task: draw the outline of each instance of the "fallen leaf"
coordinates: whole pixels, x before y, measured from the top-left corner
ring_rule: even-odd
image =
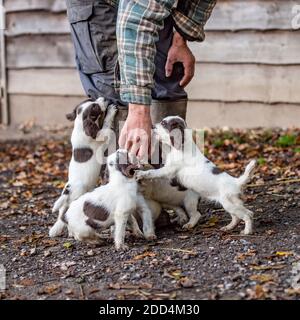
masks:
[[[266,265],[256,266],[252,266],[252,269],[257,270],[263,270],[278,269],[282,269],[286,267],[286,265],[284,264],[279,264],[275,265]]]
[[[291,251],[277,251],[275,254],[278,256],[290,256],[295,254]]]
[[[101,290],[98,288],[93,288],[89,290],[89,294],[93,294],[98,292]]]
[[[266,298],[266,293],[267,295],[268,290],[264,288],[264,287],[260,285],[257,285],[253,288],[255,289],[248,289],[246,290],[248,294],[250,299],[262,299]]]
[[[53,284],[46,286],[42,288],[37,292],[40,294],[46,294],[53,295],[59,293],[61,290],[61,284]]]
[[[36,253],[36,248],[31,248],[30,251],[30,255],[35,255]]]
[[[24,279],[19,282],[18,285],[21,286],[25,287],[29,286],[33,286],[34,284],[34,283],[33,279],[27,278],[29,279]]]
[[[213,227],[219,222],[219,218],[216,216],[212,216],[209,220],[204,226],[205,227],[209,227],[207,228]]]
[[[195,256],[199,253],[196,252],[191,250],[184,249],[174,248],[159,248],[162,250],[172,251],[186,253],[184,254],[189,254]]]
[[[64,293],[67,295],[73,295],[74,293],[75,292],[71,289],[67,289]]]
[[[51,255],[51,251],[47,250],[45,250],[44,253],[44,257],[47,257]]]
[[[58,242],[57,240],[49,239],[43,239],[41,242],[45,247],[50,246],[54,246],[59,243]]]
[[[147,251],[142,254],[138,255],[133,258],[133,260],[136,260],[134,261],[144,259],[146,257],[153,257],[157,255],[153,252]]]
[[[64,248],[68,249],[72,248],[73,244],[69,242],[65,242],[63,245]]]
[[[245,260],[247,256],[248,257],[251,257],[256,255],[257,253],[257,251],[253,249],[249,249],[246,253],[241,253],[236,256],[236,260],[241,261]]]
[[[257,281],[261,283],[269,282],[273,280],[273,276],[269,274],[262,274],[260,275],[252,275],[250,278],[250,280],[255,281]]]
[[[182,277],[179,281],[180,285],[185,288],[189,288],[193,287],[194,281],[190,279],[187,277]]]
[[[94,256],[94,251],[93,250],[89,250],[87,253],[88,256]]]
[[[110,283],[109,286],[110,289],[120,290],[121,288],[121,284],[117,283]]]
[[[176,271],[171,272],[171,275],[177,280],[179,280],[180,279],[182,275],[180,270],[176,270]]]
[[[69,267],[76,265],[76,262],[72,261],[66,261],[68,262],[64,262],[60,265],[60,269],[63,271],[67,271]]]
[[[287,288],[289,289],[285,289],[285,293],[287,293],[289,295],[300,295],[300,288],[297,289],[293,288]]]

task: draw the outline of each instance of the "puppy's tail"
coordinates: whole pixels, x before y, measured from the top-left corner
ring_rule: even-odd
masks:
[[[247,183],[250,180],[251,176],[252,173],[254,169],[256,164],[256,160],[252,160],[246,167],[244,174],[237,178],[237,184],[241,187]]]

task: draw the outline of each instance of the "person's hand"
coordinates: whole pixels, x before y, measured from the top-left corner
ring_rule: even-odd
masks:
[[[150,106],[131,104],[129,106],[129,110],[127,119],[121,131],[119,139],[119,144],[120,148],[126,149],[132,154],[138,157],[140,161],[144,161],[147,162],[148,158],[149,150],[150,146],[151,132],[152,125],[150,113]]]
[[[180,82],[180,86],[185,87],[192,79],[194,75],[195,69],[195,58],[193,54],[187,45],[185,40],[181,36],[179,33],[175,32],[174,35],[172,45],[169,50],[166,64],[165,68],[166,76],[167,77],[171,76],[173,69],[173,65],[178,62],[182,62],[184,69],[184,76]]]

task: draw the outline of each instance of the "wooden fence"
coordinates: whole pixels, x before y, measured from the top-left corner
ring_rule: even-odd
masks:
[[[194,81],[188,87],[190,99],[188,118],[191,126],[215,126],[219,125],[240,126],[299,126],[300,114],[300,31],[293,29],[292,22],[296,15],[295,6],[300,5],[300,0],[219,0],[212,17],[207,25],[206,41],[200,44],[192,42],[191,46],[197,60],[197,69]],[[64,0],[7,0],[3,2],[6,10],[6,33],[5,49],[6,55],[8,106],[11,123],[18,123],[34,118],[41,124],[64,123],[64,113],[82,99],[83,91],[74,64],[74,54],[69,32],[69,27],[66,17]]]

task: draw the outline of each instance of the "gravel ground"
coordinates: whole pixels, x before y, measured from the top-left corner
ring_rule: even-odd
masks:
[[[67,139],[27,140],[0,142],[0,263],[6,267],[7,289],[0,292],[0,299],[300,299],[300,226],[299,209],[300,181],[299,130],[279,131],[252,130],[248,131],[217,131],[206,132],[205,152],[210,159],[234,175],[239,175],[250,158],[257,158],[259,163],[255,175],[245,191],[246,206],[255,212],[255,234],[243,237],[239,233],[243,226],[230,233],[221,232],[220,228],[229,222],[229,215],[215,205],[202,202],[198,205],[203,215],[200,223],[193,231],[183,232],[179,226],[169,225],[157,230],[158,240],[152,243],[134,239],[128,234],[126,240],[131,248],[126,252],[116,252],[108,233],[104,234],[104,244],[98,247],[81,244],[71,239],[63,238],[49,239],[48,230],[57,217],[51,213],[51,208],[66,180],[67,165],[70,158],[70,146]]]

